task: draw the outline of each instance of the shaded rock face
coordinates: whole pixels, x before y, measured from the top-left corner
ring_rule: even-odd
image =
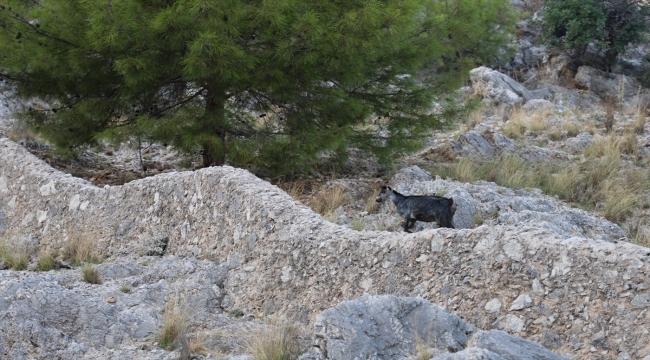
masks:
[[[155,337],[162,323],[162,314],[167,302],[177,296],[191,310],[189,318],[190,324],[209,325],[211,316],[221,312],[221,302],[224,296],[223,288],[227,272],[227,266],[218,266],[210,261],[169,257],[147,266],[126,262],[103,263],[97,266],[103,285],[91,285],[81,281],[80,271],[55,271],[35,274],[28,272],[0,272],[0,329],[0,359],[19,359],[32,358],[45,359],[60,358],[71,359],[89,356],[95,348],[100,349],[132,345],[146,338]],[[123,285],[131,290],[127,293],[119,290]],[[144,358],[156,358],[155,354],[150,353]],[[172,358],[162,352],[160,358]],[[115,302],[106,302],[111,297]],[[100,358],[107,358],[103,352]]]
[[[342,360],[365,359],[414,359],[418,353],[417,347],[427,348],[429,353],[436,354],[433,359],[560,359],[564,358],[551,352],[535,343],[511,336],[501,331],[479,331],[473,326],[441,307],[421,298],[409,298],[384,295],[374,296],[366,295],[355,300],[345,301],[333,308],[327,310],[317,316],[314,326],[314,343],[310,351],[302,356],[301,360],[331,359]]]
[[[607,96],[617,96],[621,93],[624,98],[630,98],[634,96],[639,92],[640,84],[636,79],[625,75],[607,73],[588,66],[580,66],[574,78],[577,85],[592,91],[603,99]]]
[[[223,286],[222,309],[240,308],[246,313],[263,315],[283,312],[309,324],[320,312],[345,300],[368,294],[387,294],[427,298],[472,321],[473,326],[489,330],[497,320],[511,314],[524,323],[518,336],[541,343],[544,338],[561,354],[586,355],[598,333],[604,331],[609,349],[597,349],[608,357],[623,355],[641,359],[650,354],[646,330],[650,325],[647,296],[650,291],[650,250],[627,243],[612,243],[578,237],[564,238],[549,230],[531,226],[494,225],[468,229],[433,229],[410,234],[383,232],[359,232],[330,223],[277,188],[243,170],[226,167],[212,167],[193,172],[169,173],[113,187],[99,188],[54,170],[8,139],[0,139],[0,209],[5,212],[8,237],[27,240],[38,249],[61,249],[72,234],[88,235],[105,255],[115,257],[136,253],[148,242],[144,234],[154,226],[166,226],[168,241],[164,256],[209,256],[228,266],[228,275]],[[521,310],[510,310],[513,301],[525,292],[533,304]],[[487,301],[498,298],[502,306],[486,310]]]
[[[489,130],[478,131],[474,130],[470,130],[465,133],[460,135],[457,140],[451,142],[456,156],[469,156],[475,159],[482,160],[488,160],[498,156],[512,154],[516,154],[529,161],[547,161],[551,159],[562,160],[567,160],[571,158],[571,155],[561,151],[535,146],[530,146],[522,147],[517,145],[515,141],[497,132]]]

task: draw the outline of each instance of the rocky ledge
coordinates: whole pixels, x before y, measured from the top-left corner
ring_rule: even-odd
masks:
[[[447,308],[482,330],[496,329],[537,342],[557,353],[565,355],[611,358],[643,358],[650,355],[650,344],[647,340],[650,321],[650,249],[626,243],[560,236],[551,230],[530,226],[494,225],[461,230],[433,229],[412,234],[381,232],[357,232],[326,221],[279,189],[243,170],[226,167],[214,167],[192,172],[169,173],[132,182],[122,186],[98,188],[87,182],[56,171],[7,138],[0,140],[0,235],[34,250],[61,249],[74,236],[89,237],[106,257],[117,259],[132,254],[211,258],[228,267],[228,277],[223,283],[221,309],[240,309],[256,316],[286,312],[304,323],[312,323],[320,312],[343,301],[367,294],[390,294],[398,296],[420,296]]]

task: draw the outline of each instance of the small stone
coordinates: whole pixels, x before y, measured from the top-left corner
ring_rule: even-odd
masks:
[[[1,261],[0,262],[0,270],[4,270],[5,268],[5,263]]]
[[[524,329],[524,321],[520,318],[512,314],[508,314],[500,317],[492,324],[496,328],[505,331],[509,333],[518,333]]]
[[[533,304],[533,302],[529,295],[525,294],[520,294],[515,300],[512,304],[509,310],[509,311],[513,311],[520,310],[531,307]]]
[[[490,313],[495,313],[499,311],[501,307],[502,304],[500,302],[497,298],[494,298],[486,303],[485,308],[486,311]]]
[[[113,297],[110,297],[106,299],[106,302],[109,303],[115,303],[116,301],[117,300]]]

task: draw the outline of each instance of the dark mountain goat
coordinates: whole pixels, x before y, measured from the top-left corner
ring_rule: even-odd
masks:
[[[382,186],[381,191],[376,200],[378,202],[382,202],[389,198],[395,204],[398,214],[404,218],[404,231],[410,232],[410,228],[414,225],[416,221],[431,222],[435,222],[441,227],[454,228],[453,219],[457,206],[453,199],[437,196],[406,196],[401,194],[387,186]]]

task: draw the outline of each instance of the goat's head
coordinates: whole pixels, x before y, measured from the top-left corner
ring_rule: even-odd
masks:
[[[389,197],[393,190],[388,186],[383,186],[382,185],[381,190],[377,198],[376,199],[377,202],[382,202],[389,198]]]

